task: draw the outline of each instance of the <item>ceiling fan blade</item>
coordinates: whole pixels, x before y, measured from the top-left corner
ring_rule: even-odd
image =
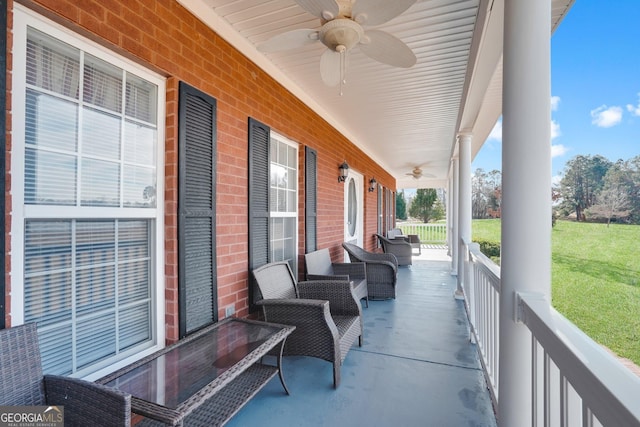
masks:
[[[414,4],[416,0],[357,0],[352,8],[352,18],[362,25],[379,25],[388,21],[401,14]]]
[[[365,31],[365,41],[361,41],[359,46],[363,53],[373,59],[380,62],[397,67],[408,68],[412,67],[416,62],[416,56],[412,51],[404,42],[387,32],[376,30]]]
[[[302,47],[314,43],[318,41],[318,31],[309,29],[298,29],[279,34],[271,38],[257,47],[262,52],[274,52]]]
[[[336,0],[295,0],[297,4],[309,13],[317,17],[325,19],[330,20],[338,16],[339,12],[339,7]]]
[[[341,54],[330,49],[326,49],[322,55],[320,61],[320,72],[323,82],[328,86],[332,87],[340,84],[341,76]]]

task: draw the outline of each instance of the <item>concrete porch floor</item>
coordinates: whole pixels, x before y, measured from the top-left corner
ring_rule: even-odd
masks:
[[[450,275],[451,265],[445,249],[422,249],[422,256],[414,256],[412,266],[399,268],[396,300],[370,301],[369,308],[362,308],[366,328],[363,347],[353,346],[342,366],[342,381],[337,390],[332,386],[332,365],[328,362],[308,357],[284,357],[283,362],[284,378],[292,395],[285,394],[279,380],[275,378],[248,403],[227,425],[233,427],[258,426],[392,426],[397,427],[496,426],[496,420],[475,346],[469,342],[468,324],[462,302],[454,300],[455,278]]]

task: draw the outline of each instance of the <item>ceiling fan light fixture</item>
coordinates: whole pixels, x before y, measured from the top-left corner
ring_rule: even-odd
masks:
[[[345,47],[347,51],[351,49],[359,43],[365,32],[359,24],[349,19],[335,19],[324,24],[320,30],[319,34],[319,38],[322,43],[330,49],[334,51],[338,51],[336,48],[341,45]]]

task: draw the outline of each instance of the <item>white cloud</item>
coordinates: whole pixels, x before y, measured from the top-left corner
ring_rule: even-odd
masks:
[[[607,107],[605,104],[595,109],[590,112],[592,119],[592,123],[599,127],[603,127],[605,128],[614,126],[620,123],[622,119],[622,115],[623,111],[621,107],[617,106]]]
[[[552,140],[561,135],[560,127],[558,123],[556,121],[552,120],[551,121],[551,140]]]
[[[557,111],[560,101],[560,97],[556,96],[552,96],[551,99],[551,111]]]
[[[636,106],[635,106],[631,104],[627,104],[627,110],[632,114],[636,116],[640,116],[640,100]],[[640,97],[640,93],[638,93],[639,99]]]
[[[561,144],[551,145],[551,156],[552,158],[557,157],[564,155],[570,149]]]
[[[487,139],[492,140],[501,141],[502,139],[502,121],[498,120],[493,128],[490,133]]]
[[[487,139],[488,140],[502,141],[502,123],[500,119],[491,131]],[[550,125],[550,132],[552,140],[557,137],[561,135],[560,126],[555,120],[551,120]]]

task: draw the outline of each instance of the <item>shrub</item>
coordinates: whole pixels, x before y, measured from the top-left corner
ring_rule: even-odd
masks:
[[[497,258],[499,259],[500,255],[500,242],[498,242],[482,239],[476,239],[475,242],[479,244],[481,252],[486,256],[492,259]]]

